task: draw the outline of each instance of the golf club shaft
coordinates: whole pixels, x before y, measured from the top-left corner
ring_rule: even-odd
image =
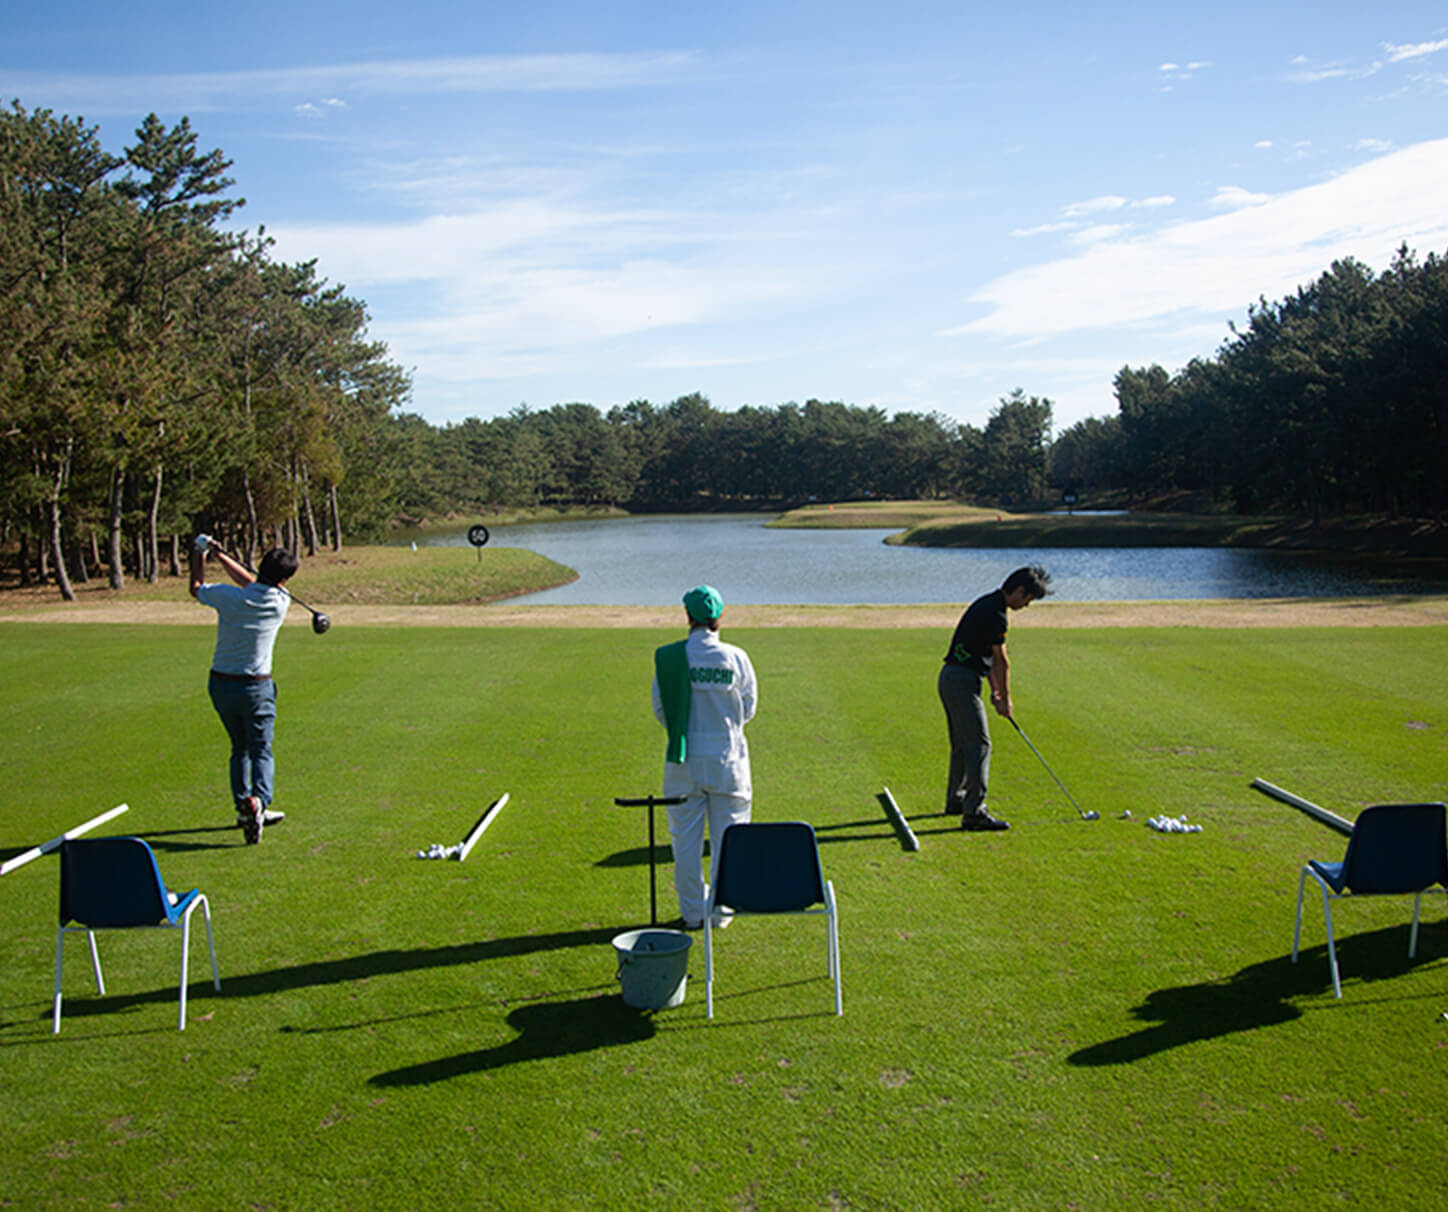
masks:
[[[1060,789],[1083,819],[1092,819],[1080,806],[1046,761],[1042,755],[1013,717],[1007,716],[1015,729],[1047,771]]]

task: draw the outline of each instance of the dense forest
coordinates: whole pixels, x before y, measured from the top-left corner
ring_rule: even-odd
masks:
[[[151,114],[118,156],[104,151],[95,126],[16,103],[0,113],[0,544],[23,583],[46,582],[73,597],[72,580],[104,575],[111,586],[181,568],[180,536],[202,528],[224,533],[250,555],[265,540],[303,551],[381,536],[392,521],[546,504],[611,504],[639,510],[768,507],[810,499],[946,497],[1021,506],[1112,496],[1136,502],[1184,494],[1213,507],[1308,516],[1368,511],[1441,519],[1448,452],[1448,261],[1402,249],[1381,276],[1348,259],[1277,304],[1262,299],[1215,353],[1178,370],[1123,367],[1114,380],[1119,411],[1054,433],[1052,402],[1017,389],[1001,399],[983,428],[948,418],[816,400],[718,410],[699,393],[656,405],[642,399],[604,411],[582,402],[439,426],[409,411],[410,379],[369,334],[365,304],[320,277],[315,263],[279,264],[264,230],[237,233],[229,163],[218,149],[203,153],[186,118],[170,128]]]

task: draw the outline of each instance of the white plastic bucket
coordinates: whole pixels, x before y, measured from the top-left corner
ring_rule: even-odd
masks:
[[[685,1001],[688,955],[693,939],[684,932],[666,929],[645,929],[622,933],[611,939],[618,957],[618,973],[624,1002],[633,1008],[653,1010],[675,1007]]]

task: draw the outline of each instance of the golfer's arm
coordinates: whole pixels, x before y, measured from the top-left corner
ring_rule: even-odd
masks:
[[[1010,696],[1009,685],[1009,662],[1004,644],[994,646],[991,671],[988,678],[995,696],[1000,702],[1009,705]]]
[[[225,552],[218,549],[213,549],[217,558],[233,581],[239,586],[244,588],[252,584],[255,580],[254,575]]]
[[[205,583],[204,568],[204,555],[193,547],[189,554],[189,591],[193,599],[197,597],[200,586]]]

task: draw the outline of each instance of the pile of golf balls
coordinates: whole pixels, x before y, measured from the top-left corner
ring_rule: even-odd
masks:
[[[1202,831],[1202,826],[1198,824],[1188,824],[1186,815],[1174,818],[1163,815],[1149,819],[1147,823],[1154,830],[1167,833],[1193,833]]]
[[[460,854],[462,849],[462,843],[446,846],[440,843],[432,843],[427,850],[418,850],[417,859],[446,859],[453,858]]]

